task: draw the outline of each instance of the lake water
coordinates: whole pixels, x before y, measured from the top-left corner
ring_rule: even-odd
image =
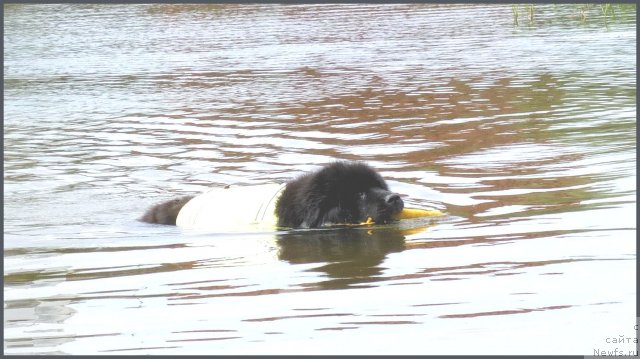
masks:
[[[11,354],[594,354],[617,350],[635,350],[636,246],[636,5],[614,6],[615,16],[604,19],[599,4],[585,10],[576,5],[536,5],[532,24],[523,5],[515,27],[511,5],[158,5],[4,5],[4,353]],[[427,227],[410,230],[399,224],[387,227],[246,233],[198,233],[136,221],[153,203],[227,184],[250,185],[285,181],[336,159],[363,160],[377,168],[409,206],[441,209],[448,216]]]

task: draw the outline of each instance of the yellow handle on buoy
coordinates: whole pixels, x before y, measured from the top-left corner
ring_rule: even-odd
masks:
[[[394,220],[409,219],[424,217],[437,217],[445,215],[444,213],[438,210],[429,210],[410,208],[404,208],[401,212],[397,214],[392,217]],[[371,225],[376,223],[369,216],[366,221],[359,224],[361,225]]]
[[[444,213],[438,210],[429,210],[410,208],[404,208],[401,212],[392,217],[397,220],[404,219],[409,219],[423,217],[434,217],[443,216]]]

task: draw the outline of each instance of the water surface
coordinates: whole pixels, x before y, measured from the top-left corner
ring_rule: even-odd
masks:
[[[521,18],[515,27],[509,5],[355,5],[4,5],[4,350],[5,354],[594,354],[594,350],[636,350],[633,344],[611,344],[610,337],[635,337],[636,261],[636,7],[615,7],[617,17],[604,20],[594,4],[583,22],[577,6],[536,5],[535,24]],[[412,231],[400,224],[387,227],[227,234],[187,232],[168,226],[149,225],[135,220],[153,203],[213,187],[285,181],[336,159],[362,160],[379,169],[393,190],[403,194],[407,205],[441,209],[447,218]]]

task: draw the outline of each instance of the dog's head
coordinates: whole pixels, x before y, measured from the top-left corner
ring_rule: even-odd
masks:
[[[310,227],[315,227],[333,224],[356,224],[366,222],[371,222],[379,224],[389,222],[394,214],[400,213],[404,205],[399,195],[390,191],[385,181],[375,170],[363,163],[355,162],[337,162],[323,168],[308,177],[310,190],[307,199],[317,206],[317,211],[305,219],[305,224]]]

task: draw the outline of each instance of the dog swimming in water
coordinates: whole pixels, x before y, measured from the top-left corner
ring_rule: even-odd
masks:
[[[219,225],[226,225],[230,222],[268,223],[280,228],[317,228],[335,225],[371,223],[379,224],[391,222],[404,208],[404,202],[398,194],[390,191],[384,179],[371,167],[361,162],[338,161],[327,165],[313,172],[304,174],[283,185],[278,184],[238,187],[233,186],[211,190],[197,196],[186,196],[155,205],[142,216],[141,220],[145,222],[195,228],[205,226],[214,229]]]

